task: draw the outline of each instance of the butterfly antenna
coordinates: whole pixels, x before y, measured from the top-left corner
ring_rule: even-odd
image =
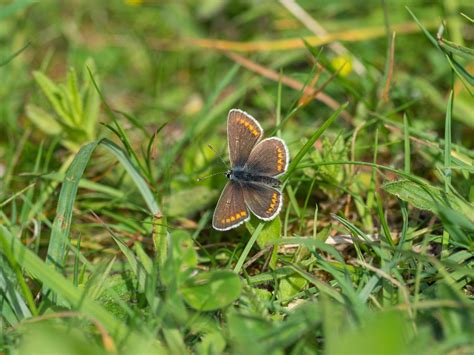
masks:
[[[216,172],[218,173],[214,173],[203,177],[197,178],[197,181],[202,181],[210,177],[222,174],[224,174],[227,172]]]
[[[214,148],[211,144],[208,144],[208,146],[215,154],[220,160],[229,171],[230,169],[230,167],[229,166],[222,157]]]

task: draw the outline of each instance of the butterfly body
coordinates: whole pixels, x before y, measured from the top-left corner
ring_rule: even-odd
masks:
[[[225,174],[229,180],[220,197],[213,216],[213,227],[218,230],[225,231],[236,227],[248,220],[251,212],[260,219],[267,221],[274,219],[280,211],[283,203],[282,193],[278,189],[281,183],[278,177],[286,172],[289,160],[289,155],[287,147],[284,141],[277,137],[272,137],[262,140],[263,130],[257,120],[245,112],[237,109],[233,109],[229,112],[227,124],[228,146],[231,169]]]
[[[279,179],[268,176],[255,174],[250,171],[248,171],[244,168],[235,168],[226,173],[227,178],[234,181],[241,183],[251,182],[256,183],[260,183],[272,186],[273,187],[279,187],[281,183]]]

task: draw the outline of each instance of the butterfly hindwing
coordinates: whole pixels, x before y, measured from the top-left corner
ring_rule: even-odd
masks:
[[[282,139],[276,137],[272,137],[264,140],[257,144],[252,150],[245,166],[246,171],[250,171],[254,174],[275,177],[281,175],[286,172],[288,166],[289,158],[288,148]]]
[[[264,184],[252,182],[242,183],[244,199],[246,204],[251,211],[259,218],[266,221],[271,220],[277,216],[281,209],[283,201],[281,192],[276,189]]]
[[[227,129],[228,147],[230,160],[232,167],[243,167],[247,161],[252,150],[263,134],[263,130],[258,122],[251,116],[245,112],[237,109],[231,109],[228,115]]]
[[[250,216],[244,200],[244,195],[242,187],[240,183],[235,181],[229,181],[225,187],[220,197],[215,210],[212,223],[214,228],[221,231],[228,230],[236,227],[249,219]]]

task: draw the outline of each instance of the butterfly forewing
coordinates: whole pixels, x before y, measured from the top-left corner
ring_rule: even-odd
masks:
[[[263,134],[263,130],[257,121],[251,116],[245,112],[237,109],[232,109],[228,115],[227,129],[229,156],[232,167],[243,167],[247,161],[253,148]]]
[[[282,174],[286,172],[289,160],[289,156],[288,149],[284,141],[276,137],[272,137],[264,140],[257,144],[251,152],[247,162],[245,166],[245,170],[250,171],[254,174],[274,177]]]
[[[228,230],[236,227],[250,218],[244,199],[244,194],[241,186],[239,182],[229,181],[225,187],[219,199],[213,217],[213,227],[218,230]]]
[[[249,182],[242,183],[245,202],[251,211],[259,218],[263,220],[273,220],[280,211],[282,204],[282,196],[281,192],[267,185],[259,183]]]

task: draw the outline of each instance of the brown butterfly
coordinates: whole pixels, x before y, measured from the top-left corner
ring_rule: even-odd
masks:
[[[226,174],[229,180],[220,197],[214,213],[212,225],[216,230],[225,231],[239,226],[250,218],[249,211],[262,220],[267,221],[274,219],[280,211],[283,203],[282,192],[277,188],[281,185],[278,177],[286,172],[289,160],[288,148],[282,139],[275,137],[260,140],[263,135],[263,130],[257,120],[247,113],[238,109],[231,109],[228,115],[227,126],[228,146],[231,168]]]

